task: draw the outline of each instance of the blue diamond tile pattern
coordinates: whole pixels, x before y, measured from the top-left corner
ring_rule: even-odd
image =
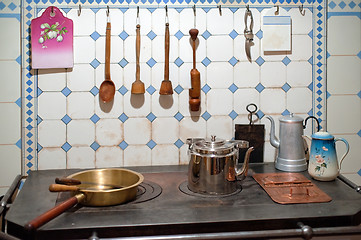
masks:
[[[41,95],[43,91],[39,88],[37,89],[38,91],[37,92],[37,96],[40,96]]]
[[[71,90],[67,87],[66,87],[60,92],[64,93],[62,94],[67,97],[68,96],[71,94]]]
[[[339,7],[341,7],[341,9],[344,9],[346,5],[347,4],[343,1],[342,1],[339,3]]]
[[[285,66],[287,66],[291,61],[287,56],[282,60],[282,61]]]
[[[357,55],[357,58],[358,56],[361,60],[361,50]]]
[[[359,130],[357,134],[360,138],[361,136],[361,130]]]
[[[205,112],[200,116],[205,120],[208,121],[211,117],[211,116],[207,111]]]
[[[125,121],[129,119],[129,117],[124,113],[123,113],[117,118],[124,123]]]
[[[206,41],[211,35],[211,34],[207,29],[202,35],[202,36]]]
[[[176,145],[178,149],[179,148],[180,149],[184,144],[184,142],[179,139],[174,143],[175,147]]]
[[[37,125],[39,125],[43,120],[40,116],[37,116]],[[32,129],[28,129],[29,131]]]
[[[19,98],[14,102],[18,105],[17,106],[21,108],[21,98]]]
[[[129,35],[124,31],[122,31],[118,36],[123,40],[125,40]]]
[[[351,1],[349,4],[349,6],[352,10],[356,5],[355,2]]]
[[[118,91],[124,96],[128,91],[128,89],[123,85]]]
[[[282,87],[282,89],[286,92],[288,92],[291,88],[291,86],[287,83],[285,83]]]
[[[326,99],[328,99],[331,95],[327,90],[326,93]]]
[[[123,68],[129,63],[124,57],[118,64]]]
[[[260,66],[266,61],[260,56],[256,59],[256,61],[255,62]]]
[[[202,64],[206,67],[211,63],[211,61],[207,56],[204,60],[203,58]]]
[[[15,11],[13,10],[17,7],[16,6],[12,1],[8,6],[9,9],[13,11]]]
[[[174,36],[179,40],[185,35],[179,30]]]
[[[128,144],[123,140],[118,146],[123,150],[125,150],[128,146]]]
[[[157,62],[152,58],[150,58],[147,62],[148,66],[152,68]]]
[[[174,62],[179,68],[184,62],[183,60],[178,57]]]
[[[146,90],[151,96],[156,90],[151,84]]]
[[[153,31],[151,31],[146,35],[152,40],[157,36]]]
[[[234,57],[232,57],[228,62],[234,67],[238,62],[238,60]]]
[[[178,120],[179,122],[185,117],[179,112],[177,112],[174,116],[174,118]]]
[[[67,152],[73,147],[67,142],[63,144],[61,148],[66,152]]]
[[[256,114],[260,120],[261,119],[263,118],[265,114],[260,110],[258,110]]]
[[[96,32],[93,32],[90,36],[95,42],[100,36],[100,34],[99,33],[95,31]]]
[[[283,116],[287,116],[291,114],[290,113],[287,109],[283,112],[282,113]]]
[[[260,30],[255,34],[259,39],[262,39],[263,37],[263,32],[264,31]]]
[[[361,100],[361,91],[359,91],[357,95]]]
[[[236,91],[237,91],[238,87],[233,83],[228,89],[233,93]]]
[[[184,89],[182,86],[178,85],[174,90],[177,94],[180,94]]]
[[[95,152],[100,146],[97,142],[94,141],[90,146]]]
[[[156,118],[156,117],[152,112],[150,113],[145,117],[151,122],[153,122]]]
[[[361,175],[361,168],[357,173],[360,177]]]
[[[66,114],[61,120],[67,125],[72,119]]]
[[[94,59],[90,64],[95,70],[100,64],[100,62],[96,59]]]
[[[150,140],[146,145],[151,149],[152,149],[157,145],[156,142],[155,142],[152,140]]]
[[[260,82],[255,88],[260,94],[265,88]]]
[[[15,145],[20,149],[22,148],[22,142],[20,138],[16,143]]]
[[[328,6],[332,9],[333,9],[337,6],[334,1],[330,1],[332,2],[329,2]]]
[[[0,10],[3,10],[6,6],[3,2],[0,2]]]
[[[229,112],[229,117],[233,120],[239,115],[233,110],[232,110],[230,114]]]
[[[95,86],[89,91],[91,92],[93,96],[95,96],[99,93],[99,89]]]
[[[238,34],[234,29],[230,34],[229,32],[229,36],[233,39],[235,39],[238,35]]]
[[[211,87],[207,84],[206,84],[202,87],[202,91],[206,94],[211,90]]]
[[[90,119],[93,123],[96,123],[100,120],[99,115],[98,117],[95,113]]]

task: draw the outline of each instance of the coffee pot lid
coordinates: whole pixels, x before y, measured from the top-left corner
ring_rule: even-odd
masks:
[[[311,137],[312,137],[312,139],[326,140],[330,140],[334,139],[334,136],[329,133],[325,131],[321,130],[321,131],[313,133]]]
[[[278,120],[281,122],[303,122],[303,118],[299,117],[300,116],[296,116],[292,113],[288,114],[290,115],[283,116]]]
[[[233,151],[234,147],[234,143],[221,139],[217,139],[216,136],[211,136],[211,138],[209,139],[204,139],[200,141],[195,142],[193,146],[196,151],[200,153],[211,154],[227,154]]]

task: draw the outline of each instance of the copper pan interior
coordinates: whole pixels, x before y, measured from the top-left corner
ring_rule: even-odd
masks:
[[[116,205],[124,203],[135,199],[138,185],[142,183],[144,179],[143,175],[139,173],[127,169],[117,168],[111,168],[107,169],[102,169],[88,170],[76,173],[67,177],[77,179],[83,182],[89,182],[98,184],[95,188],[93,184],[82,184],[78,186],[83,189],[79,191],[85,195],[85,199],[81,201],[81,204],[88,206],[105,206]],[[101,189],[102,184],[109,184],[114,185],[121,186],[121,188],[108,189]],[[80,192],[74,192],[74,195],[78,193]]]

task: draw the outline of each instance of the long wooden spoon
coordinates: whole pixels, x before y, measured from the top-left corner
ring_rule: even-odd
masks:
[[[140,66],[139,62],[140,52],[140,25],[141,24],[137,23],[136,28],[136,79],[133,83],[132,85],[131,92],[133,94],[144,94],[145,92],[145,88],[144,84],[140,79]],[[139,7],[138,9],[137,22],[139,22]]]
[[[196,42],[197,36],[199,32],[196,28],[194,28],[189,31],[192,40],[193,56],[193,68],[190,73],[191,77],[191,89],[189,89],[189,102],[190,110],[193,111],[198,111],[200,107],[200,73],[196,68]]]
[[[111,24],[109,20],[109,16],[108,14],[108,18],[106,30],[106,41],[105,62],[105,79],[102,83],[99,90],[99,95],[101,100],[105,103],[112,101],[114,97],[115,93],[115,85],[113,81],[111,80],[110,75],[110,49],[111,29]]]

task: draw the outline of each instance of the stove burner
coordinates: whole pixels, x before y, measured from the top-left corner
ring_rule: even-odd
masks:
[[[240,185],[240,181],[237,181],[237,189],[235,192],[227,194],[217,194],[219,195],[214,194],[198,193],[191,191],[188,187],[188,183],[186,180],[179,185],[179,190],[185,194],[192,196],[208,198],[220,198],[229,197],[237,194],[241,192],[242,190],[242,186]]]

